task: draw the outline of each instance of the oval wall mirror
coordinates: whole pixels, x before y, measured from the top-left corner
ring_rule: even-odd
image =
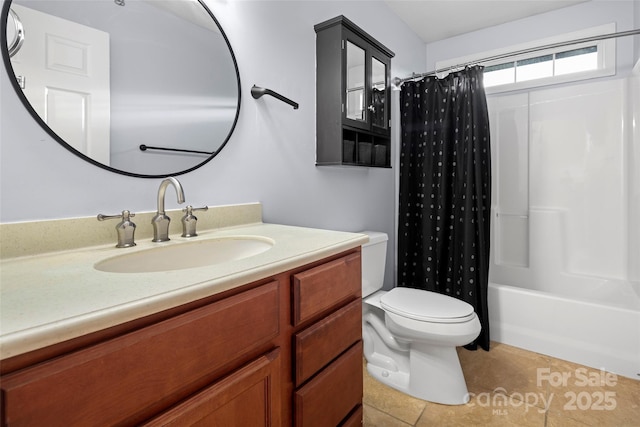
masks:
[[[19,96],[36,121],[58,142],[85,160],[111,171],[132,176],[153,178],[186,173],[210,161],[227,143],[236,125],[240,108],[240,80],[236,60],[226,35],[209,9],[199,0],[100,0],[88,1],[66,0],[15,0],[4,2],[1,18],[7,30],[2,32],[1,50],[6,69]],[[16,43],[14,16],[18,16],[24,36],[20,48],[9,51]]]

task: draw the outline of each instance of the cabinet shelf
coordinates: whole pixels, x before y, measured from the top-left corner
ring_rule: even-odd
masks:
[[[391,59],[395,54],[342,15],[314,26],[316,37],[317,93],[316,126],[316,165],[335,165],[377,167],[387,168],[391,167],[390,108],[390,77]]]
[[[343,132],[342,145],[343,149],[342,164],[346,165],[378,167],[390,167],[390,161],[389,138],[372,133],[358,130],[343,126]]]

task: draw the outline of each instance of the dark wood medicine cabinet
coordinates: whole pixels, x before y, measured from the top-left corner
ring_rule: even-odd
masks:
[[[316,129],[316,165],[341,165],[391,168],[390,117],[390,77],[391,59],[395,54],[348,19],[342,15],[314,26],[316,33]]]

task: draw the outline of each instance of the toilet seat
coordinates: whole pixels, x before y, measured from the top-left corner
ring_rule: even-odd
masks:
[[[402,287],[396,287],[380,297],[380,305],[384,310],[399,316],[418,321],[434,323],[461,323],[470,321],[476,316],[473,306],[461,300],[446,295],[424,290]]]

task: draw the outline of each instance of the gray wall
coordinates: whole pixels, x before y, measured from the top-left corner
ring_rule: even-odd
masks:
[[[237,128],[224,150],[214,159],[203,167],[179,178],[185,189],[187,203],[194,205],[217,205],[261,201],[264,208],[264,220],[268,222],[352,231],[367,229],[387,232],[391,238],[387,261],[386,288],[393,283],[393,253],[395,229],[395,169],[333,168],[315,166],[315,24],[343,14],[396,53],[392,61],[392,76],[404,76],[422,70],[426,61],[424,45],[382,2],[247,1],[227,2],[207,0],[209,6],[221,23],[233,47],[240,68],[242,87],[242,108]],[[0,76],[0,222],[10,222],[88,216],[104,213],[117,213],[125,208],[133,212],[155,210],[158,179],[137,179],[108,172],[83,161],[57,144],[31,119],[14,92],[3,66]],[[295,110],[271,97],[254,100],[249,93],[253,84],[270,88],[298,102],[301,108]],[[166,201],[168,210],[178,206],[170,193]],[[398,128],[397,114],[393,117],[394,136]],[[392,155],[395,160],[397,141],[394,137]],[[394,108],[397,113],[397,94]]]

